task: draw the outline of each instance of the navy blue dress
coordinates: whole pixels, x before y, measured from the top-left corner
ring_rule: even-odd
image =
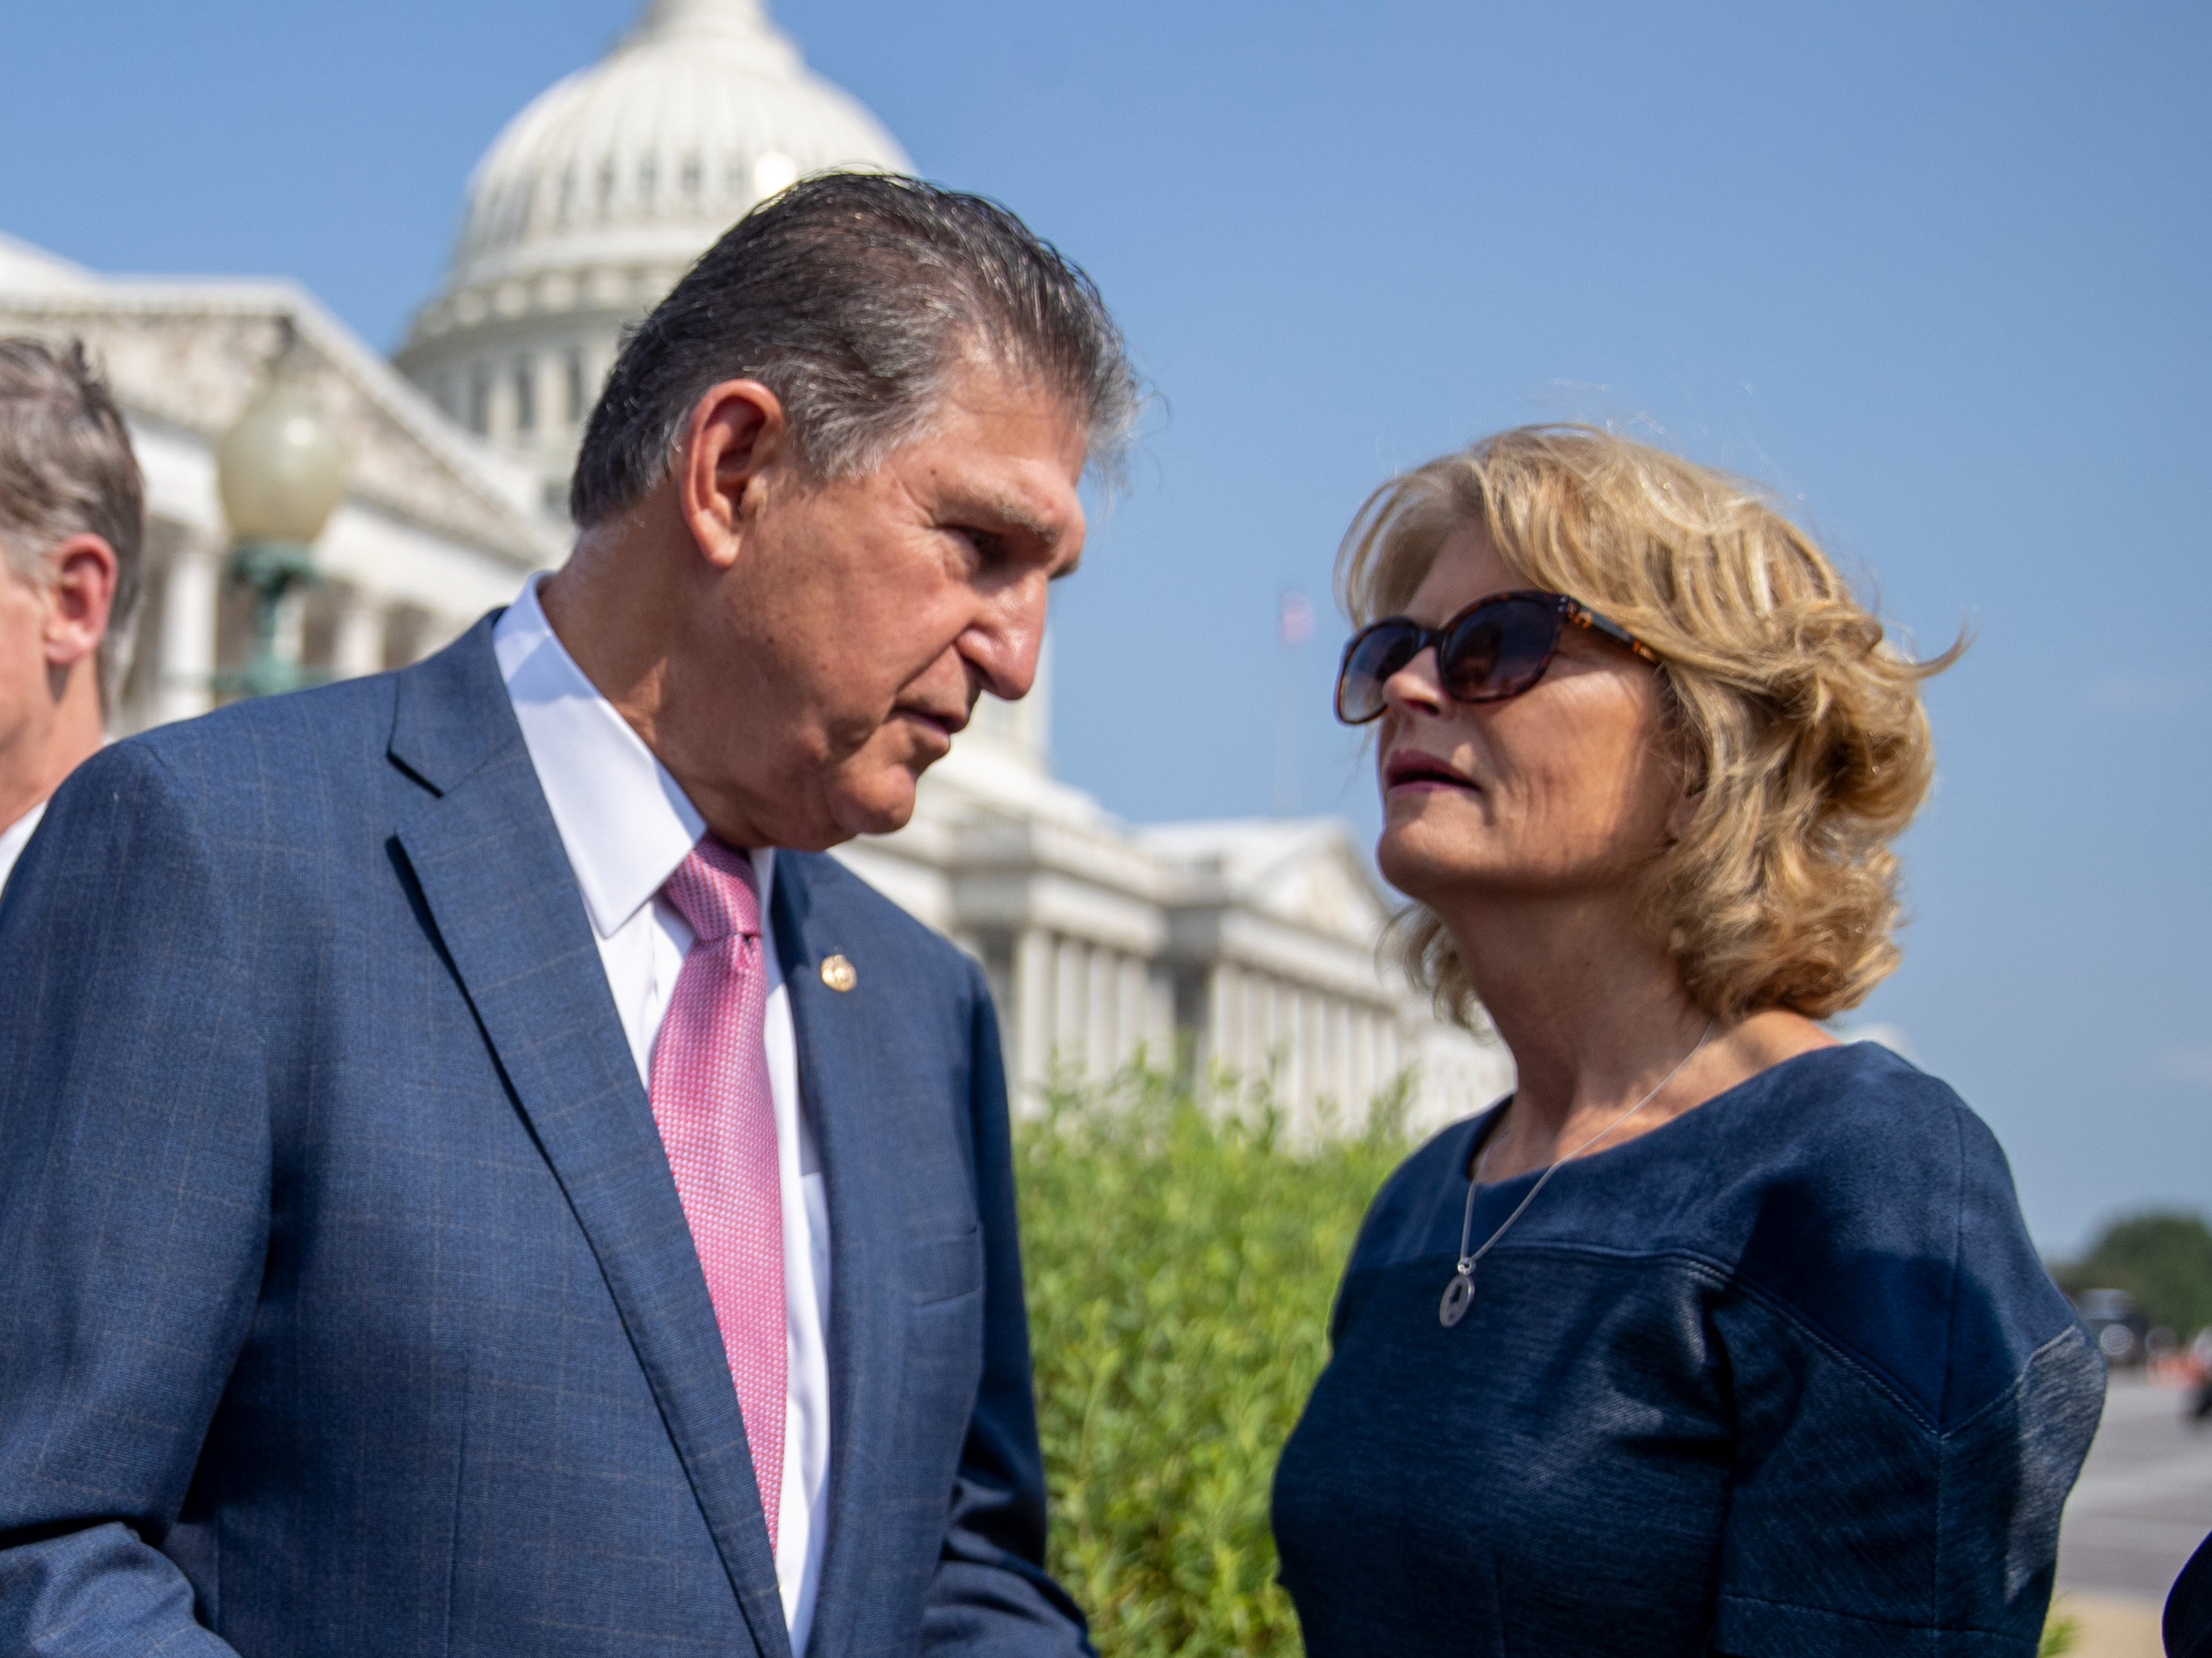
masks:
[[[1437,1302],[1454,1271],[1472,1156],[1497,1111],[1448,1128],[1400,1168],[1375,1201],[1346,1271],[1332,1325],[1333,1355],[1282,1457],[1274,1489],[1275,1536],[1311,1658],[1416,1654],[1860,1658],[1893,1654],[2033,1658],[2051,1590],[2060,1511],[2099,1420],[2105,1375],[2026,1235],[2005,1158],[1985,1127],[1947,1086],[1874,1044],[1817,1050],[1771,1068],[1656,1130],[1565,1167],[1479,1267],[1474,1305],[1455,1329],[1440,1325]],[[1486,1187],[1476,1200],[1474,1238],[1485,1239],[1530,1189],[1532,1174]]]

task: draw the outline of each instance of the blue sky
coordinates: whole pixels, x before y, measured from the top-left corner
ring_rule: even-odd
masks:
[[[1117,309],[1162,397],[1136,468],[1058,618],[1057,765],[1129,818],[1251,814],[1271,806],[1278,684],[1296,698],[1298,805],[1376,821],[1358,750],[1327,719],[1334,621],[1279,673],[1273,608],[1285,585],[1324,595],[1336,536],[1365,492],[1389,473],[1497,426],[1556,416],[1613,421],[1772,483],[1925,648],[1972,624],[1974,650],[1930,691],[1942,778],[1907,846],[1913,911],[1905,964],[1863,1016],[1893,1023],[1998,1129],[2045,1249],[2075,1248],[2102,1216],[2147,1202],[2212,1206],[2212,666],[2205,483],[2212,440],[2210,11],[2179,5],[1540,6],[1392,0],[1352,4],[784,0],[777,13],[818,68],[872,106],[931,176],[1004,198],[1091,269]],[[9,2],[0,24],[0,228],[104,270],[289,275],[386,349],[441,269],[467,170],[510,113],[622,31],[630,0],[391,0],[374,7]]]

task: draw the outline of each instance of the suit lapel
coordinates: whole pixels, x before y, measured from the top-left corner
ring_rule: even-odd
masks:
[[[525,1115],[590,1242],[715,1541],[763,1658],[790,1658],[777,1579],[739,1410],[708,1295],[645,1093],[623,1035],[586,913],[492,657],[489,620],[447,651],[401,677],[392,756],[434,791],[400,827],[398,839],[449,958]]]
[[[866,1596],[872,1552],[867,1519],[880,1509],[876,1430],[896,1420],[904,1321],[900,1310],[897,1175],[869,1116],[881,1088],[871,1088],[862,1068],[878,1005],[869,993],[881,983],[866,975],[852,993],[834,992],[821,979],[820,960],[860,941],[836,936],[836,918],[817,902],[805,858],[780,853],[772,899],[775,941],[793,1014],[802,1096],[817,1138],[824,1174],[830,1236],[830,1313],[828,1346],[832,1433],[826,1540],[810,1652],[832,1655],[848,1649],[853,1620]]]

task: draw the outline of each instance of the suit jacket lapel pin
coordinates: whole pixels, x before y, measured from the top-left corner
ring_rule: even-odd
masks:
[[[857,984],[857,973],[848,958],[842,954],[831,954],[823,960],[820,969],[821,981],[832,990],[840,993],[849,993]]]

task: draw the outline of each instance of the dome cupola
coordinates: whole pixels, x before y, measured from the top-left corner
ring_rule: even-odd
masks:
[[[602,62],[559,81],[513,118],[477,165],[469,184],[460,234],[447,281],[418,313],[394,361],[453,418],[539,468],[550,508],[562,504],[582,422],[612,361],[623,327],[647,312],[715,238],[759,201],[807,173],[845,166],[911,171],[902,149],[856,100],[806,69],[796,46],[772,23],[761,0],[648,0],[634,27]]]

